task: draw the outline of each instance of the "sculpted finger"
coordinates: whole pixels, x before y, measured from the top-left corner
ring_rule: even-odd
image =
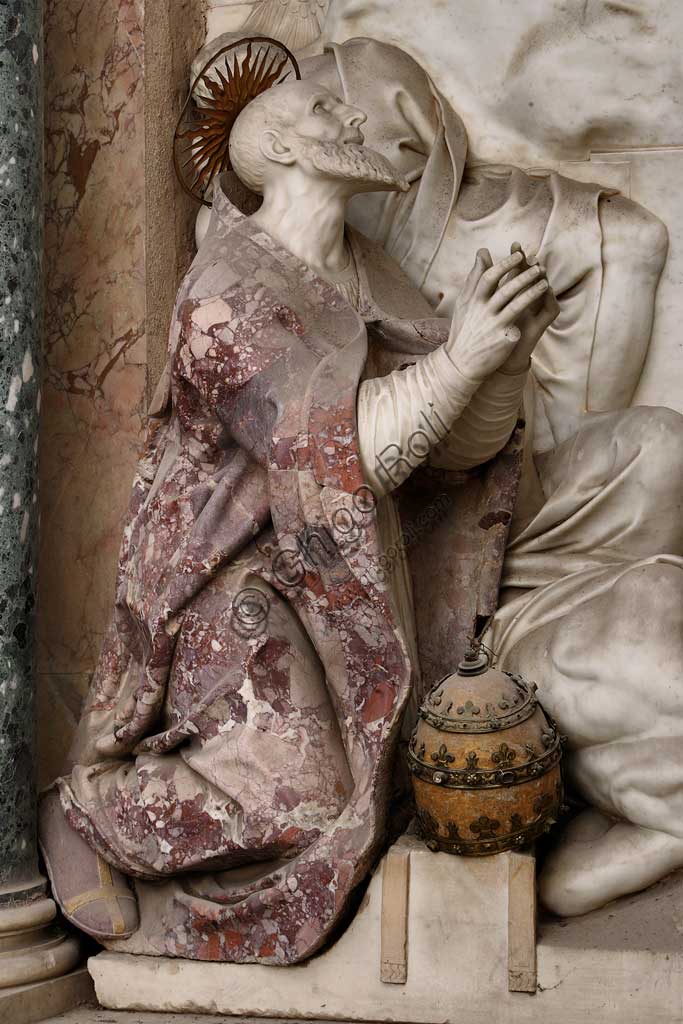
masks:
[[[490,299],[491,307],[495,312],[499,311],[521,291],[526,288],[535,283],[538,279],[542,272],[539,267],[532,267],[514,276],[498,289]]]
[[[519,242],[512,242],[510,249],[510,254],[521,253],[522,259],[518,269],[525,270],[532,264],[528,259],[523,248]]]
[[[477,293],[483,297],[489,297],[495,290],[502,278],[522,261],[524,256],[519,252],[515,252],[498,263],[490,267],[482,276],[477,288]]]
[[[503,324],[510,324],[518,316],[531,306],[537,300],[542,297],[549,287],[548,281],[543,279],[516,296],[498,315]]]
[[[538,321],[544,324],[544,329],[556,319],[560,311],[560,307],[552,288],[548,288],[544,296],[542,305],[537,315]]]
[[[539,335],[542,335],[544,331],[547,331],[551,324],[557,319],[557,315],[559,312],[559,306],[556,308],[543,308],[537,317],[537,323]]]
[[[470,300],[481,277],[485,271],[491,267],[492,261],[489,250],[483,247],[477,251],[473,266],[466,279],[460,298],[460,303],[466,303]]]
[[[523,258],[516,268],[510,272],[509,277],[516,276],[530,268],[532,266],[538,263],[537,257],[529,257],[520,243],[514,242],[511,246],[510,252],[513,253],[520,252]]]

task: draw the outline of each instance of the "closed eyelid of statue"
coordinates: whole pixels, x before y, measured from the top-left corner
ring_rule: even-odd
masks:
[[[345,108],[345,101],[339,97],[332,94],[323,93],[317,95],[312,98],[309,104],[309,113],[316,114],[333,114],[340,108]]]
[[[317,95],[312,98],[309,103],[309,113],[315,114],[328,113],[330,112],[330,100],[331,98],[324,94],[322,95]]]

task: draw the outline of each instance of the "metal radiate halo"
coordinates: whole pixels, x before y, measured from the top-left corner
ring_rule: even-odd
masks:
[[[211,207],[206,195],[207,189],[217,175],[230,168],[229,141],[231,130],[238,115],[252,99],[274,85],[283,83],[293,75],[296,80],[301,78],[299,67],[292,53],[280,42],[267,36],[254,36],[237,40],[220,49],[205,65],[194,80],[182,110],[174,133],[173,154],[175,171],[184,190],[199,202]]]

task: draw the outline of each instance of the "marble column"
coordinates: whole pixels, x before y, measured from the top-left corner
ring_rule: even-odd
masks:
[[[64,973],[76,963],[79,954],[78,943],[52,924],[57,911],[39,871],[36,838],[36,798],[34,780],[33,608],[35,591],[37,524],[36,462],[39,406],[39,374],[42,333],[43,106],[42,49],[42,6],[40,0],[5,0],[0,6],[0,988],[30,983]]]

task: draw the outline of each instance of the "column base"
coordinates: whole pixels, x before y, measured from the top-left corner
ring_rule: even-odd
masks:
[[[26,985],[62,975],[74,968],[78,962],[80,954],[80,943],[76,937],[68,936],[55,924],[56,906],[53,900],[44,896],[30,902],[0,905],[0,990],[12,986]]]
[[[52,1018],[81,1006],[88,1005],[96,1005],[93,984],[86,967],[81,967],[67,974],[32,984],[0,989],[0,1021],[16,1024],[35,1024],[48,1018]]]

